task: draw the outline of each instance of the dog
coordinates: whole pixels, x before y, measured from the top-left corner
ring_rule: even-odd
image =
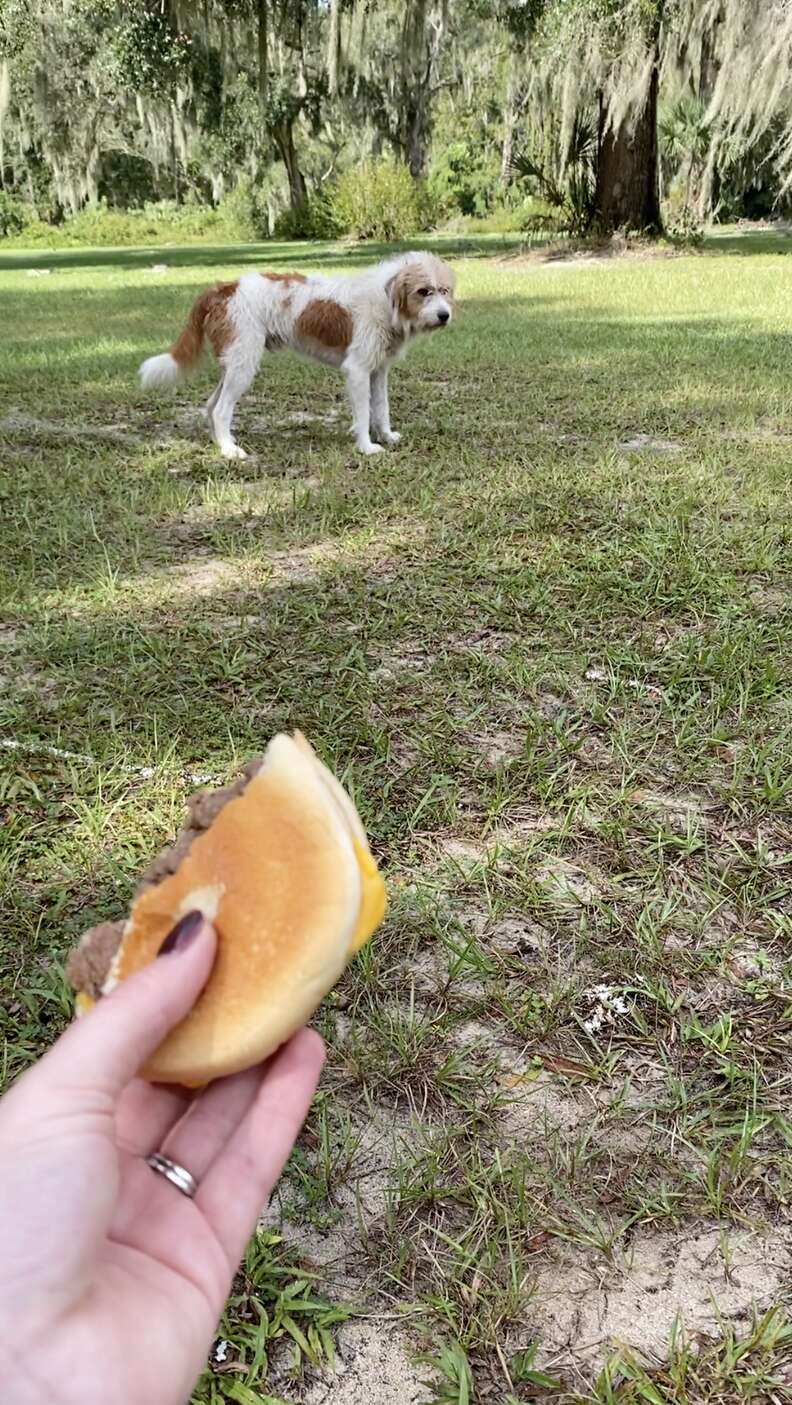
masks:
[[[384,444],[397,444],[402,436],[391,428],[387,378],[391,363],[403,355],[416,334],[448,326],[453,316],[454,274],[442,260],[429,252],[414,252],[391,258],[362,273],[345,277],[249,271],[233,282],[218,283],[197,297],[182,333],[167,352],[143,361],[139,373],[143,389],[175,384],[199,359],[204,338],[209,342],[221,367],[221,379],[205,407],[211,432],[224,459],[244,459],[248,456],[233,438],[232,421],[237,402],[251,384],[265,353],[291,349],[343,371],[353,418],[353,431],[359,452],[368,455],[382,452]]]

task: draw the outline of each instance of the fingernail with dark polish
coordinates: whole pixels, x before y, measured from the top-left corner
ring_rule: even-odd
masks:
[[[204,920],[201,910],[193,910],[187,914],[177,923],[166,937],[159,949],[157,956],[161,956],[185,949],[196,937]]]

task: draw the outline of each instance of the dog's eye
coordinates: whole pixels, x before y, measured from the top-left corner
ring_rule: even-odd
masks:
[[[418,295],[424,297],[429,296],[431,291],[429,288],[423,287],[418,289]]]

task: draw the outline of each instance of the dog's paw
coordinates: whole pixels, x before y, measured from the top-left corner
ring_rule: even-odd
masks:
[[[384,452],[383,446],[372,442],[364,445],[358,445],[358,450],[365,455],[370,456]]]
[[[221,454],[224,459],[231,460],[246,460],[249,456],[238,444],[232,444],[221,449]]]
[[[396,445],[401,442],[402,436],[399,432],[394,431],[390,431],[387,433],[383,433],[382,438],[384,442],[389,445]]]

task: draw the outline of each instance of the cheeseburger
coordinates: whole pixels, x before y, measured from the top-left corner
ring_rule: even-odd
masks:
[[[120,982],[153,960],[169,931],[186,913],[199,909],[218,931],[217,957],[209,980],[192,1011],[166,1038],[143,1071],[149,1080],[196,1086],[246,1068],[268,1057],[310,1018],[353,954],[370,938],[385,913],[386,893],[355,807],[346,792],[300,734],[275,736],[262,757],[249,764],[235,783],[221,790],[200,792],[188,802],[189,824],[143,875],[126,920],[102,924],[87,931],[69,961],[68,973],[80,1015]]]

